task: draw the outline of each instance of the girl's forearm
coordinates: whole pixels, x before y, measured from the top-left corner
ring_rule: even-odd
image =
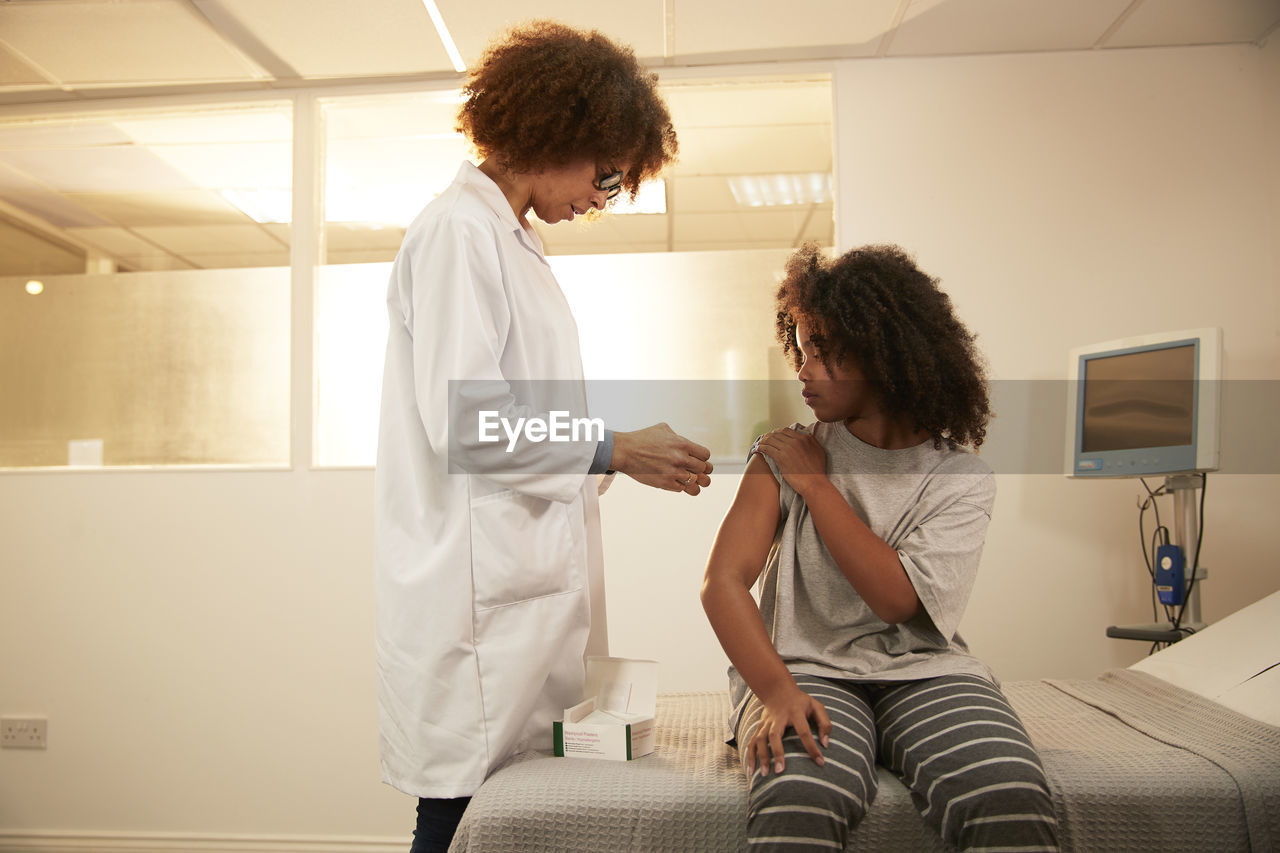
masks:
[[[710,572],[702,587],[701,600],[709,621],[727,656],[749,687],[762,701],[766,701],[780,691],[795,686],[795,682],[773,645],[764,626],[759,609],[749,590],[730,577],[717,577]]]
[[[824,477],[813,481],[802,496],[820,537],[845,577],[878,617],[890,624],[906,621],[918,611],[920,604],[914,588],[903,567],[898,553],[867,527],[830,480]]]

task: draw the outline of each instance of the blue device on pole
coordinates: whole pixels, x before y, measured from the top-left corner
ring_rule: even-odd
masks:
[[[1176,545],[1169,544],[1159,546],[1156,550],[1156,562],[1154,583],[1158,599],[1163,605],[1174,606],[1183,604],[1185,596],[1185,579],[1182,549]]]

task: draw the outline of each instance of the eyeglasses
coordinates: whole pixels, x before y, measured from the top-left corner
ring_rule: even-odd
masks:
[[[605,174],[592,183],[597,190],[604,191],[607,193],[607,199],[612,199],[622,191],[623,171],[615,170]]]

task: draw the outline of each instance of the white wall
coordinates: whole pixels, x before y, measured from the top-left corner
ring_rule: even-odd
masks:
[[[411,830],[413,804],[379,783],[374,696],[372,573],[372,472],[141,472],[7,473],[1,476],[0,713],[48,716],[48,751],[0,750],[0,830],[31,829],[359,836],[404,835]]]
[[[996,380],[1061,380],[1069,347],[1133,334],[1214,325],[1223,327],[1227,378],[1280,378],[1280,273],[1276,258],[1277,44],[1265,51],[1244,47],[1001,56],[843,64],[837,78],[840,245],[895,241],[913,251],[922,267],[939,277],[984,347]],[[1003,476],[981,576],[961,630],[1004,679],[1052,676],[1086,677],[1146,654],[1141,644],[1105,639],[1105,625],[1151,622],[1136,522],[1138,482],[1077,482],[1057,476]],[[1201,597],[1206,619],[1219,618],[1280,586],[1268,541],[1277,477],[1235,475],[1211,477],[1202,561],[1211,571]]]
[[[49,716],[48,751],[0,751],[0,831],[29,830],[327,837],[335,849],[359,849],[358,838],[407,839],[414,804],[378,783],[372,659],[371,472],[8,473],[0,479],[0,713]],[[1280,357],[1280,225],[1280,38],[1265,49],[1219,48],[842,63],[837,76],[840,243],[898,241],[944,282],[987,349],[997,378],[1061,377],[1067,346],[1139,331],[1210,324],[1223,326],[1231,376],[1276,378]],[[1145,583],[1138,553],[1134,483],[1079,483],[1055,475],[1004,476],[981,577],[962,630],[1004,678],[1084,677],[1136,660],[1143,648],[1102,636],[1106,624],[1146,620]],[[618,483],[603,503],[614,653],[661,659],[665,689],[720,688],[724,663],[695,597],[709,544],[736,483],[724,474],[697,500]],[[1204,612],[1212,620],[1278,588],[1269,551],[1277,477],[1241,476],[1210,478]]]

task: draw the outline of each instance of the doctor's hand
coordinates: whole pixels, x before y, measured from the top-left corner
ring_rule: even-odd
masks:
[[[690,495],[697,495],[703,487],[709,486],[713,465],[709,462],[710,450],[677,434],[664,422],[643,429],[629,432],[615,432],[613,452],[610,468],[625,473],[645,485],[670,491],[683,491]]]
[[[818,737],[823,747],[828,746],[832,726],[829,716],[821,702],[805,693],[792,683],[780,697],[771,697],[764,705],[760,720],[751,738],[742,750],[742,757],[749,775],[754,775],[757,765],[762,775],[769,776],[771,764],[774,774],[783,772],[785,765],[783,737],[787,729],[794,729],[810,757],[820,766],[825,762],[811,729],[810,720],[816,725]]]

